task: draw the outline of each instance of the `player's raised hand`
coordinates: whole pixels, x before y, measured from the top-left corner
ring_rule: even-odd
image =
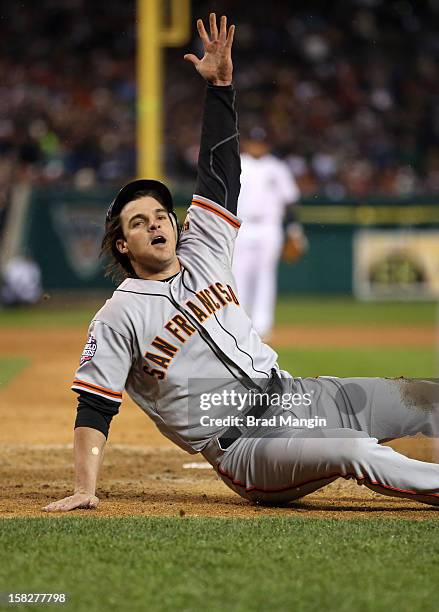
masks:
[[[215,13],[211,13],[209,18],[210,24],[210,38],[201,19],[197,19],[197,28],[204,47],[204,55],[202,59],[197,58],[194,54],[185,54],[184,59],[193,63],[196,69],[205,80],[215,85],[230,85],[232,81],[233,66],[231,56],[231,50],[234,36],[235,26],[231,25],[227,32],[227,16],[222,16],[220,20],[220,28],[218,33],[217,21]]]
[[[92,509],[97,507],[99,503],[99,498],[94,495],[86,493],[77,493],[57,501],[53,502],[42,508],[43,511],[50,512],[64,512],[76,509]]]

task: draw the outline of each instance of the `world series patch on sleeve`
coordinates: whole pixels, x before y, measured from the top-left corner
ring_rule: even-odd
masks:
[[[80,366],[87,362],[91,360],[94,356],[96,352],[97,348],[97,342],[93,335],[89,333],[88,339],[84,347],[82,354],[80,358]]]

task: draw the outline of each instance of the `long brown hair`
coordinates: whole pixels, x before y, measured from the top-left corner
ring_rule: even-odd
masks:
[[[120,282],[126,278],[137,278],[137,277],[128,255],[121,253],[116,246],[117,241],[124,238],[120,217],[120,211],[114,218],[106,222],[104,235],[101,244],[100,257],[106,260],[105,271],[105,276],[110,278],[116,283]],[[159,193],[152,189],[148,190],[139,190],[130,198],[130,202],[146,196],[152,197],[166,208],[166,206]]]

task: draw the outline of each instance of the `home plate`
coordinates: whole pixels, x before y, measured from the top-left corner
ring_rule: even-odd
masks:
[[[183,469],[212,469],[212,466],[207,462],[190,462],[188,463],[184,463],[183,465]]]

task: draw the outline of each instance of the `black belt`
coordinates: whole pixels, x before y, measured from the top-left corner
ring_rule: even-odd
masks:
[[[282,383],[276,369],[274,367],[271,371],[271,376],[269,382],[265,391],[257,394],[258,395],[259,403],[255,404],[249,411],[245,413],[245,417],[250,416],[257,418],[261,418],[265,413],[271,404],[271,396],[275,393],[282,394]],[[219,446],[222,450],[226,450],[239,438],[244,434],[237,426],[232,426],[225,431],[221,436],[217,438]]]

